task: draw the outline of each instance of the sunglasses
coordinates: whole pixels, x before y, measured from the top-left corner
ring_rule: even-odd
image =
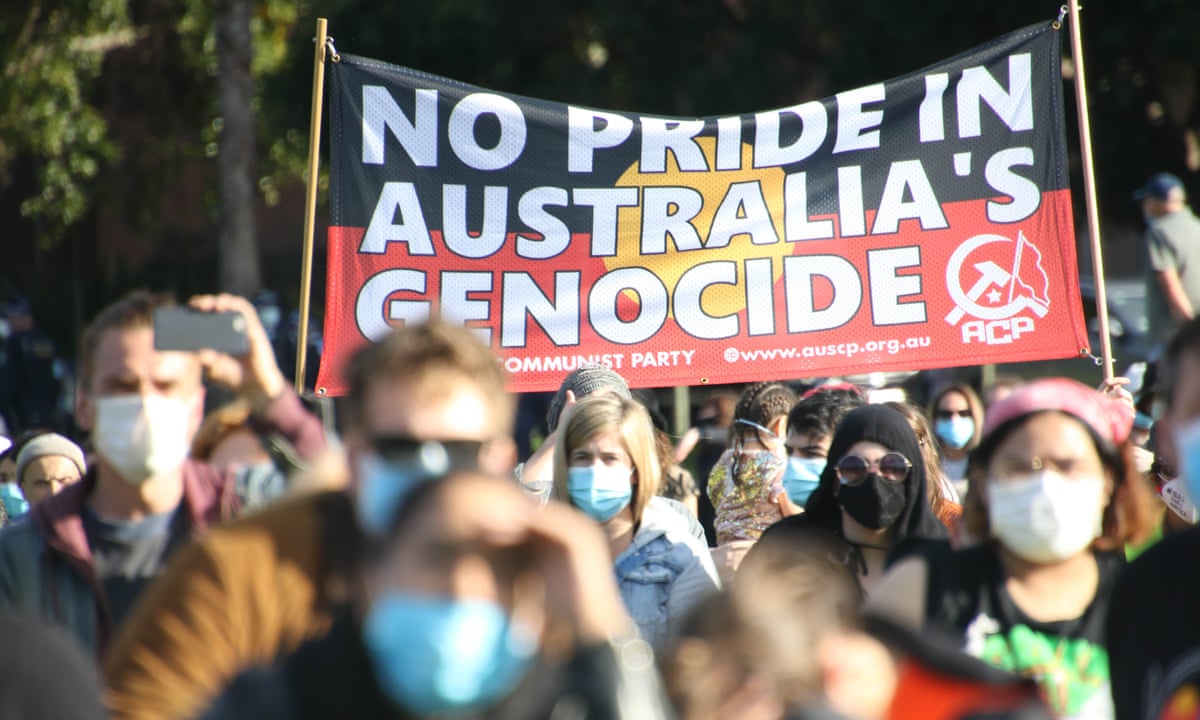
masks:
[[[894,452],[889,452],[883,456],[875,463],[868,462],[865,458],[857,455],[847,455],[842,457],[835,467],[837,475],[842,483],[848,485],[858,485],[864,481],[873,467],[878,468],[878,474],[888,482],[897,483],[903,482],[908,476],[913,465],[904,455]]]
[[[956,417],[971,418],[972,414],[970,410],[960,410],[956,411],[952,410],[937,410],[936,417],[940,419],[950,419]]]
[[[453,471],[478,469],[480,454],[485,443],[480,441],[460,440],[422,440],[405,436],[376,436],[370,439],[370,447],[380,458],[389,463],[413,468],[428,476],[440,476]]]

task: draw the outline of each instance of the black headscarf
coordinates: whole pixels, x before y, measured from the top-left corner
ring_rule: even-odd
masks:
[[[894,409],[881,405],[867,405],[849,412],[836,429],[828,455],[828,462],[821,476],[819,486],[808,499],[805,513],[798,517],[842,537],[842,509],[837,497],[839,483],[834,466],[859,441],[875,442],[903,455],[911,461],[912,469],[905,483],[905,507],[894,524],[893,548],[923,540],[945,540],[948,536],[947,530],[934,514],[928,502],[926,469],[917,439],[906,418]]]

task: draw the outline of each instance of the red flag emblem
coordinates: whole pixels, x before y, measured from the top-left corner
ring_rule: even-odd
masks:
[[[1009,303],[1015,296],[1023,295],[1028,297],[1044,307],[1049,306],[1048,287],[1049,281],[1042,264],[1042,252],[1027,239],[1023,232],[1019,232],[1011,276],[1011,282],[1009,290]]]

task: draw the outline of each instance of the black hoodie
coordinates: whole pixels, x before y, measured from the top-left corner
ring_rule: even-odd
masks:
[[[855,444],[861,441],[875,442],[903,455],[911,461],[912,469],[904,484],[904,509],[892,526],[894,533],[890,558],[895,559],[898,550],[909,551],[928,541],[947,541],[947,530],[934,514],[928,502],[926,471],[917,439],[906,418],[894,409],[881,405],[868,405],[851,411],[836,428],[828,455],[829,460],[821,475],[819,486],[808,499],[805,513],[785,519],[767,529],[766,533],[793,529],[817,527],[842,537],[842,508],[837,496],[840,483],[835,470],[836,463]]]

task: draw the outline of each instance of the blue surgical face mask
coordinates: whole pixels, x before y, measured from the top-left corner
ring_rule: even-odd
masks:
[[[1200,497],[1200,419],[1194,419],[1186,423],[1179,425],[1174,431],[1175,446],[1178,454],[1177,460],[1179,477],[1183,479],[1190,499],[1195,503]]]
[[[803,506],[811,494],[819,485],[820,475],[827,462],[825,458],[802,458],[789,456],[782,482],[790,500],[795,504]]]
[[[29,504],[26,500],[15,482],[0,484],[0,502],[2,502],[10,520],[14,520],[28,512],[29,508]]]
[[[446,714],[489,707],[510,693],[527,671],[538,646],[537,635],[516,626],[500,606],[491,601],[467,601],[393,592],[379,598],[370,608],[362,628],[363,640],[381,689],[397,705],[422,716]]]
[[[357,517],[361,528],[369,534],[379,536],[388,531],[401,503],[411,490],[421,483],[442,477],[453,470],[478,469],[481,450],[485,443],[471,440],[420,440],[404,437],[380,437],[375,440],[374,449],[359,454],[356,463],[357,490],[355,500]]]
[[[584,513],[601,523],[608,521],[630,503],[632,496],[631,469],[621,465],[592,465],[580,467],[568,467],[568,494],[572,503]]]
[[[973,418],[969,417],[955,416],[950,418],[940,418],[935,421],[934,430],[935,434],[944,445],[955,450],[964,448],[975,434],[975,424]]]
[[[399,463],[389,462],[372,453],[364,453],[359,457],[357,474],[356,513],[360,528],[370,535],[378,537],[386,534],[400,504],[412,489],[430,478],[430,474],[416,467]]]

